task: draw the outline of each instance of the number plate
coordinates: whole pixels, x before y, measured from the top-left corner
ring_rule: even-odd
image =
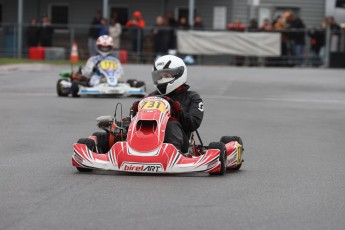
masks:
[[[116,63],[113,61],[107,60],[103,60],[105,61],[100,62],[100,67],[105,70],[115,70],[117,67]]]
[[[148,100],[146,101],[141,105],[140,110],[155,110],[155,109],[159,110],[164,113],[167,110],[166,107],[162,101],[156,100]]]

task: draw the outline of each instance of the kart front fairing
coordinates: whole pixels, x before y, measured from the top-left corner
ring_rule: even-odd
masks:
[[[126,96],[135,95],[145,95],[145,87],[137,88],[132,87],[127,83],[121,83],[119,82],[123,74],[123,70],[119,66],[119,64],[115,61],[113,57],[107,57],[97,62],[95,66],[95,74],[99,75],[100,79],[100,83],[92,87],[88,87],[80,85],[79,88],[79,95],[122,95]]]
[[[86,145],[82,144],[74,144],[74,153],[72,159],[72,165],[78,167],[129,172],[154,173],[174,173],[197,172],[217,172],[220,168],[220,162],[219,158],[220,152],[218,149],[208,149],[203,155],[196,157],[186,157],[179,152],[173,144],[164,143],[166,125],[170,117],[170,104],[165,100],[158,97],[149,97],[142,100],[139,104],[139,110],[136,116],[132,120],[127,133],[127,141],[116,142],[106,154],[97,154],[88,149]]]
[[[128,83],[118,83],[115,85],[111,85],[107,83],[101,83],[93,87],[91,87],[79,86],[79,95],[118,95],[122,96],[139,95],[143,95],[143,97],[146,93],[144,87],[138,88],[131,87]]]

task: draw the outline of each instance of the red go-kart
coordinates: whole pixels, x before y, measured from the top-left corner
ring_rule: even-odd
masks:
[[[98,126],[107,132],[97,132],[87,138],[79,139],[78,143],[74,144],[74,153],[72,157],[72,165],[77,168],[79,172],[90,172],[95,169],[127,172],[144,173],[173,173],[204,172],[214,175],[223,175],[227,169],[231,169],[238,170],[242,164],[243,143],[240,137],[234,136],[223,136],[219,142],[212,142],[207,146],[203,146],[199,133],[194,131],[190,138],[188,152],[184,153],[177,150],[174,145],[164,142],[165,131],[167,123],[171,115],[169,102],[162,97],[155,96],[145,98],[139,102],[139,110],[135,116],[122,119],[116,119],[116,112],[118,105],[122,106],[119,102],[116,107],[114,116],[104,116],[97,118]]]

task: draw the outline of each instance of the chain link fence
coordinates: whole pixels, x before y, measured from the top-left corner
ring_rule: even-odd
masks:
[[[176,53],[183,58],[189,58],[191,64],[231,65],[236,66],[248,66],[289,67],[297,66],[306,67],[345,67],[340,63],[340,59],[344,60],[345,56],[345,29],[331,31],[330,29],[325,30],[307,29],[305,30],[295,30],[273,31],[281,33],[281,51],[282,55],[279,57],[253,57],[234,55],[192,55]],[[158,27],[147,27],[141,31],[123,27],[120,39],[120,50],[126,51],[127,59],[128,63],[152,63],[157,56],[169,52],[174,54],[176,49],[176,32],[170,28]],[[18,24],[2,24],[0,28],[0,57],[19,58],[17,57],[29,58],[29,24],[24,24],[18,27]],[[78,45],[78,52],[80,60],[85,60],[90,56],[88,44],[89,36],[88,38],[89,25],[70,25],[64,28],[58,25],[54,25],[54,31],[52,37],[52,47],[64,48],[64,59],[69,60],[71,48],[75,41]],[[169,47],[165,47],[162,51],[157,51],[157,43],[163,44],[169,41],[157,40],[157,30],[164,31],[168,34],[170,40]],[[295,43],[293,38],[297,34],[302,35],[305,43],[302,47]],[[19,30],[21,30],[22,38],[20,43],[18,40],[20,35]],[[20,49],[17,44],[21,44]]]

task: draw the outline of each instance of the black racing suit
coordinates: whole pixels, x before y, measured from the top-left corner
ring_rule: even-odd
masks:
[[[188,85],[184,84],[177,89],[170,93],[165,95],[175,101],[177,101],[181,104],[182,108],[181,112],[177,114],[172,113],[172,118],[168,122],[166,129],[165,138],[164,142],[173,144],[175,147],[185,153],[188,151],[189,144],[189,140],[191,133],[199,128],[201,124],[203,117],[204,112],[203,102],[199,94],[192,91],[188,91],[189,87]],[[158,91],[154,91],[148,96],[160,95]]]

